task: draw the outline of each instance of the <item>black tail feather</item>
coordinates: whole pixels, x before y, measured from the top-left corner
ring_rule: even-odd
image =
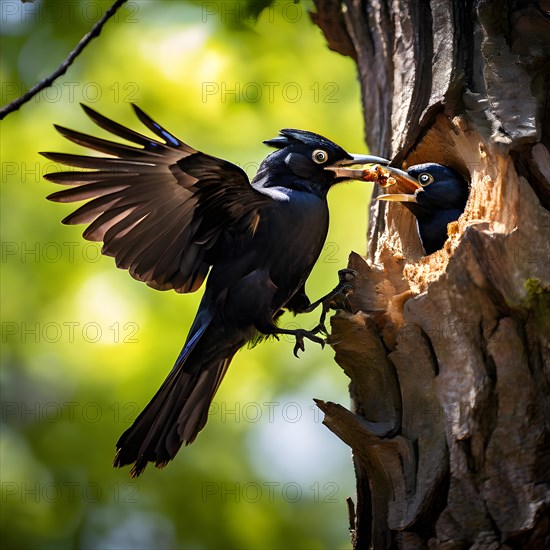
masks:
[[[121,437],[117,443],[117,451],[114,462],[114,467],[121,467],[130,464],[135,464],[130,472],[132,477],[138,477],[145,468],[148,462],[154,462],[157,467],[162,467],[173,459],[183,444],[187,445],[193,442],[206,423],[209,408],[219,384],[227,369],[230,359],[223,359],[215,364],[201,365],[200,371],[189,376],[185,363],[180,365],[163,384],[157,393],[133,424]]]
[[[211,327],[205,335],[208,323],[197,329],[187,343],[169,375],[155,395],[130,428],[123,433],[116,444],[117,450],[113,466],[118,467],[133,464],[130,474],[134,478],[141,474],[149,462],[154,462],[156,467],[162,468],[175,457],[181,446],[191,444],[207,422],[209,407],[235,353],[245,342],[243,335],[221,344],[222,330]]]

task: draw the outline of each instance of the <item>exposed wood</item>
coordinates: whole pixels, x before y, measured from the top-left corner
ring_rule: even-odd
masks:
[[[356,60],[357,59],[355,50],[346,28],[340,0],[315,0],[316,9],[310,13],[311,20],[323,31],[330,49],[343,55],[351,57]]]
[[[327,426],[352,448],[357,490],[352,537],[354,548],[550,548],[550,277],[550,2],[542,1],[451,0],[414,2],[403,0],[343,0],[343,17],[356,55],[362,91],[367,141],[372,152],[408,166],[429,160],[457,168],[471,183],[470,199],[463,217],[448,227],[450,237],[443,250],[424,258],[413,216],[399,204],[371,202],[367,258],[351,254],[349,266],[358,271],[348,313],[341,312],[333,318],[333,338],[336,360],[350,379],[351,409],[319,401]],[[320,12],[326,3],[317,1]]]

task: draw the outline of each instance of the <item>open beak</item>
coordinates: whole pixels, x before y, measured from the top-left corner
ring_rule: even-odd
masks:
[[[391,161],[380,157],[368,155],[349,155],[353,158],[339,161],[330,166],[325,167],[325,169],[334,172],[337,177],[349,179],[356,179],[360,180],[363,179],[364,172],[362,168],[358,169],[348,168],[355,165],[376,164],[388,165]]]
[[[379,195],[376,199],[379,200],[399,202],[412,202],[416,204],[417,200],[416,196],[418,191],[423,189],[416,179],[400,169],[394,167],[386,166],[385,170],[389,171],[394,179],[396,180],[396,189],[400,191],[406,191],[406,193],[403,192]]]

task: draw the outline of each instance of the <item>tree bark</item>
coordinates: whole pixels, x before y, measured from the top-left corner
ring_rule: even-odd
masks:
[[[352,448],[357,485],[356,505],[349,504],[353,548],[550,548],[550,49],[550,1],[467,0],[317,0],[315,21],[323,30],[331,48],[356,58],[362,91],[366,136],[371,151],[408,166],[429,161],[452,166],[471,181],[471,193],[464,215],[449,226],[449,238],[443,250],[424,257],[412,215],[399,204],[371,201],[367,258],[351,254],[349,266],[359,272],[349,299],[351,308],[332,317],[335,359],[350,379],[351,410],[335,403],[318,401],[328,427]]]

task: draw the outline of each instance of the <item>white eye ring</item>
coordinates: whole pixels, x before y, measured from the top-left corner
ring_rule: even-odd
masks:
[[[419,183],[423,186],[426,186],[430,184],[434,181],[434,179],[432,175],[428,173],[423,173],[419,175],[418,179]]]
[[[328,160],[328,156],[327,152],[321,149],[318,149],[314,151],[312,155],[312,159],[315,163],[319,164],[323,164],[324,163]]]

